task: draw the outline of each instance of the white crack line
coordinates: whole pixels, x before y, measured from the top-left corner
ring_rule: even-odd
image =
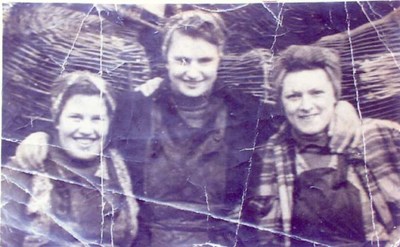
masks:
[[[366,12],[363,5],[358,1],[357,2],[360,6],[362,10],[362,11],[370,23],[371,25],[374,29],[377,34],[378,38],[382,43],[385,47],[386,49],[391,55],[398,69],[400,70],[400,66],[395,56],[390,48],[382,37],[382,35],[374,23],[374,21],[372,21]]]
[[[232,11],[240,9],[249,5],[250,4],[241,4],[235,7],[222,9],[209,9],[205,7],[201,6],[195,5],[194,6],[199,9],[210,12],[219,13],[225,12]]]
[[[78,39],[83,26],[86,20],[92,11],[95,7],[95,5],[93,5],[88,12],[87,12],[85,17],[83,18],[79,27],[76,35],[70,49],[67,54],[61,66],[61,70],[60,74],[62,74],[65,70],[67,68],[65,68],[68,62],[68,60],[71,54],[75,47],[75,45]]]
[[[351,57],[352,65],[353,80],[355,89],[357,106],[357,110],[359,114],[360,119],[362,122],[362,114],[360,106],[358,86],[357,83],[355,64],[354,53],[352,44],[351,31],[350,21],[349,14],[347,7],[347,2],[344,2],[345,11],[346,11],[347,28],[347,32],[348,38]],[[365,173],[367,183],[368,195],[370,199],[370,209],[372,213],[371,218],[372,226],[374,230],[375,236],[377,240],[377,246],[379,247],[380,245],[379,236],[376,230],[375,217],[374,218],[375,212],[373,206],[373,199],[371,189],[369,183],[368,169],[366,159],[366,148],[365,135],[364,130],[362,130],[363,150],[363,156]]]

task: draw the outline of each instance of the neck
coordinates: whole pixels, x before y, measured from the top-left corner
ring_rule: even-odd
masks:
[[[190,97],[186,96],[179,93],[173,92],[172,95],[172,97],[176,106],[183,108],[187,108],[196,109],[206,107],[204,106],[208,105],[210,97],[207,95],[208,96]]]
[[[54,159],[62,161],[66,166],[78,168],[87,168],[97,166],[100,164],[100,156],[98,156],[90,160],[83,160],[72,157],[63,149],[59,143],[58,138],[54,138],[54,145],[53,145],[51,154],[50,159]]]
[[[329,137],[326,130],[319,133],[313,134],[306,134],[302,133],[297,130],[293,128],[292,129],[292,135],[298,144],[303,145],[315,144],[315,145],[323,147],[328,145],[329,141]]]

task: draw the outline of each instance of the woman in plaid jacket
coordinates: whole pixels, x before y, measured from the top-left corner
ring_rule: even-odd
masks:
[[[341,73],[339,57],[332,49],[307,46],[291,46],[281,54],[274,68],[272,76],[280,104],[283,108],[287,120],[265,145],[258,147],[254,169],[261,172],[254,175],[256,186],[249,199],[248,204],[255,216],[260,230],[260,246],[312,246],[319,245],[372,246],[390,244],[400,240],[399,226],[400,222],[400,178],[399,174],[400,154],[400,129],[398,124],[380,120],[363,119],[363,143],[355,150],[348,149],[343,152],[332,151],[329,147],[328,126],[332,119],[335,106],[340,97],[341,89]]]

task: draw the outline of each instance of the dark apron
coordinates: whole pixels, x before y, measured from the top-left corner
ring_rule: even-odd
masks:
[[[313,241],[331,246],[364,246],[365,240],[365,235],[363,225],[362,210],[360,196],[358,189],[347,180],[347,172],[345,159],[342,156],[339,160],[338,169],[328,168],[319,168],[303,172],[297,176],[294,182],[293,201],[292,230],[293,235]],[[313,244],[300,240],[292,239],[292,246],[314,246]]]

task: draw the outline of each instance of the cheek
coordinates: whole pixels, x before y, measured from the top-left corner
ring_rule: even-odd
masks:
[[[336,100],[332,98],[328,98],[330,99],[324,99],[326,100],[321,99],[318,104],[320,108],[321,109],[327,112],[328,113],[332,113],[334,111],[336,103]]]
[[[109,125],[104,125],[106,126],[102,126],[101,131],[100,133],[105,136],[107,136],[109,131]]]
[[[283,99],[281,104],[283,108],[283,109],[286,114],[287,115],[295,113],[298,107],[299,107],[299,103],[292,101],[290,101]]]
[[[102,135],[107,136],[109,131],[110,124],[110,120],[106,120],[102,122],[101,122],[94,127],[96,131],[100,135]]]
[[[219,67],[219,63],[217,62],[214,63],[208,66],[205,70],[210,74],[216,77],[217,75],[217,74]]]

